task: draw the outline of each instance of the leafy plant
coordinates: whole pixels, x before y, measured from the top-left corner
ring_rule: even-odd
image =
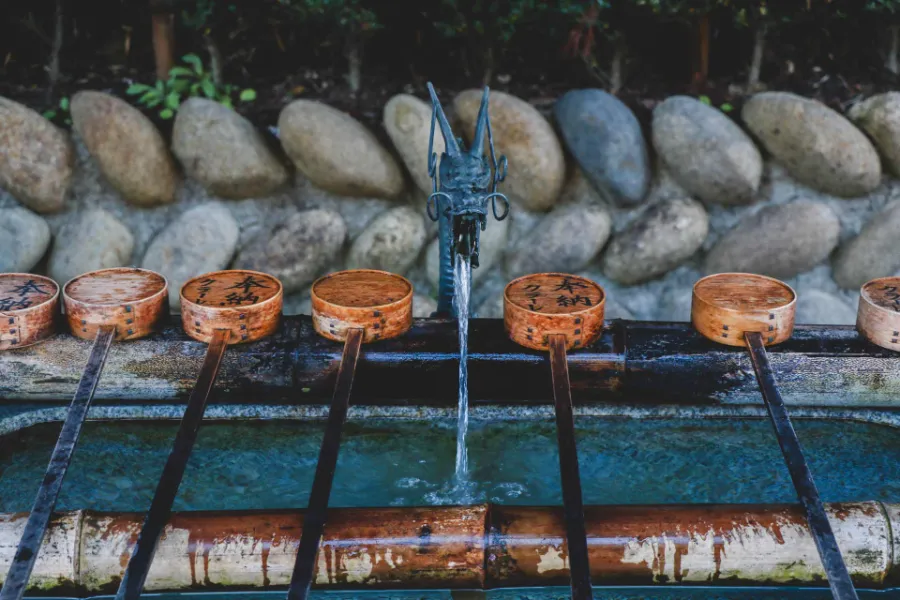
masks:
[[[734,110],[734,106],[727,102],[725,102],[718,107],[723,113],[728,113]],[[702,95],[697,98],[700,102],[709,106],[713,105],[711,100],[707,95]]]
[[[188,66],[176,66],[172,68],[166,81],[158,80],[155,85],[132,83],[126,91],[128,95],[139,95],[137,103],[148,108],[160,108],[159,116],[164,119],[171,119],[177,111],[183,99],[189,97],[204,97],[218,102],[230,108],[234,106],[232,98],[237,88],[230,84],[216,85],[211,73],[205,70],[201,60],[196,54],[186,54],[181,60]],[[238,98],[240,102],[251,102],[256,99],[256,91],[250,88],[239,91]]]
[[[70,102],[68,97],[62,97],[59,102],[57,109],[49,109],[43,112],[44,117],[51,121],[60,120],[66,125],[71,125],[72,123],[69,111],[69,104]]]

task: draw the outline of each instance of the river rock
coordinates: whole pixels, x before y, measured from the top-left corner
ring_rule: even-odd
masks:
[[[346,260],[346,269],[365,268],[392,272],[403,275],[416,260],[426,240],[426,232],[422,213],[408,206],[401,206],[385,212],[373,221],[352,244]]]
[[[437,301],[429,297],[418,294],[414,294],[413,299],[413,318],[429,318],[437,309]]]
[[[629,108],[617,98],[599,89],[570,90],[554,105],[554,115],[564,142],[584,173],[593,185],[622,205],[633,205],[639,203],[646,196],[651,176],[647,148],[638,120]]]
[[[688,197],[665,200],[651,206],[622,232],[614,236],[601,261],[601,269],[606,276],[621,284],[632,285],[650,280],[671,270],[690,258],[702,245],[708,232],[709,220],[705,209],[700,203]]]
[[[557,204],[559,206],[570,204],[605,204],[604,200],[601,194],[585,175],[581,169],[576,167],[571,172],[564,186]],[[516,210],[516,212],[511,214],[511,219],[520,214],[521,210]]]
[[[219,203],[205,203],[190,209],[175,219],[151,241],[143,258],[143,267],[160,273],[167,278],[170,291],[169,299],[171,308],[175,310],[180,308],[180,289],[187,280],[198,275],[226,268],[231,260],[239,237],[239,227],[231,212]]]
[[[24,205],[39,213],[51,213],[60,211],[63,207],[71,182],[74,166],[75,155],[73,146],[67,134],[38,113],[14,101],[0,96],[0,185]]]
[[[760,184],[763,162],[757,147],[747,134],[720,110],[687,96],[673,96],[658,105],[653,112],[652,134],[654,149],[678,184],[695,197],[707,203],[732,204],[746,204],[753,201]]]
[[[731,272],[749,272],[785,279],[809,270],[827,257],[838,243],[840,224],[838,218],[828,206],[822,203],[802,199],[786,204],[768,206],[740,221],[738,225],[721,237],[709,252],[705,262],[706,273]]]
[[[839,250],[833,262],[833,278],[842,287],[857,290],[865,283],[871,279],[893,275],[900,272],[900,251],[898,251],[898,240],[900,240],[900,201],[896,201],[871,219],[856,237],[843,245]]]
[[[530,104],[514,96],[493,90],[490,96],[489,110],[496,153],[507,156],[509,166],[508,177],[499,190],[520,203],[528,210],[547,211],[555,204],[565,180],[565,165],[562,147],[549,122]],[[462,91],[454,100],[453,106],[467,140],[471,143],[482,96],[482,89]],[[487,153],[487,135],[484,144]]]
[[[133,237],[127,227],[105,210],[97,208],[74,213],[60,228],[56,235],[48,266],[49,275],[61,285],[78,275],[94,270],[125,266],[129,265],[134,243]]]
[[[72,97],[70,108],[73,125],[105,177],[127,202],[138,206],[147,207],[174,202],[178,180],[176,169],[163,138],[151,121],[138,110],[123,100],[105,93],[93,91],[80,91]]]
[[[483,278],[498,261],[507,245],[510,217],[498,222],[489,212],[486,229],[480,233],[479,254],[479,267],[472,270],[472,284],[478,284]],[[425,268],[428,281],[437,288],[439,281],[439,238],[435,238],[430,244],[425,254],[426,263]]]
[[[900,177],[900,92],[889,92],[874,96],[853,106],[849,112],[850,118],[869,135],[874,142],[882,157],[886,168],[895,176]]]
[[[298,174],[295,188],[298,200],[298,207],[305,209],[320,208],[334,210],[341,215],[347,228],[349,241],[353,241],[381,214],[396,206],[396,202],[382,198],[368,198],[337,195],[317,187],[302,175]],[[424,215],[424,201],[422,211]]]
[[[269,195],[286,183],[288,174],[284,166],[268,147],[264,138],[246,118],[217,102],[202,98],[190,98],[180,106],[173,127],[172,149],[187,173],[214,194],[223,198],[238,199]]]
[[[753,96],[744,105],[741,116],[749,129],[775,158],[784,165],[795,179],[814,189],[840,197],[855,197],[867,194],[879,185],[881,178],[880,159],[874,147],[865,135],[843,116],[819,102],[786,92],[764,92]]]
[[[797,305],[796,323],[806,325],[849,325],[856,322],[856,312],[853,307],[837,296],[817,289],[810,289],[798,294]]]
[[[316,185],[334,193],[349,196],[397,197],[403,190],[403,178],[401,170],[392,156],[380,143],[371,131],[351,116],[322,102],[310,100],[296,100],[284,107],[279,117],[278,124],[280,140],[285,151],[299,170]]]
[[[383,124],[397,151],[417,186],[423,193],[430,194],[432,190],[432,183],[428,173],[428,148],[432,110],[431,105],[409,94],[400,94],[391,98],[385,106],[383,114]],[[443,138],[436,126],[432,151],[440,158],[445,148]]]
[[[341,250],[346,238],[346,227],[340,215],[331,210],[316,209],[292,213],[269,230],[263,232],[239,252],[234,262],[234,267],[267,272],[280,279],[287,293],[298,291],[312,282]]]
[[[41,260],[47,249],[51,238],[49,226],[43,218],[24,208],[18,207],[11,207],[4,209],[0,209],[0,272],[28,272]]]
[[[550,213],[534,228],[530,234],[524,235],[508,253],[507,268],[510,277],[516,277],[527,274],[541,272],[573,272],[581,269],[591,261],[603,247],[609,236],[611,228],[611,218],[607,210],[599,206],[589,206],[569,205],[559,207]]]

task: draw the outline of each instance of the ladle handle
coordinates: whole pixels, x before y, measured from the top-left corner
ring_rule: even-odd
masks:
[[[288,600],[306,600],[310,592],[315,562],[326,520],[328,504],[338,457],[343,428],[349,408],[349,401],[364,332],[362,328],[348,328],[325,432],[321,447],[307,510],[304,517],[298,551],[287,596]]]
[[[806,513],[808,525],[817,548],[834,598],[838,600],[858,600],[857,594],[841,554],[798,438],[791,422],[773,374],[761,332],[746,332],[745,337],[751,360],[769,416],[800,502]]]
[[[218,373],[231,331],[227,329],[216,329],[209,344],[200,373],[187,405],[170,454],[168,458],[134,549],[116,595],[116,600],[137,600],[140,596],[157,547],[158,541],[169,518],[174,501],[192,451],[211,391]]]
[[[556,422],[566,530],[566,536],[569,560],[572,596],[573,600],[589,600],[593,598],[592,591],[581,483],[575,437],[574,420],[566,352],[567,338],[562,334],[549,334],[550,361],[554,394]]]
[[[0,594],[1,600],[21,600],[33,569],[47,528],[75,449],[79,436],[103,369],[112,342],[116,333],[116,327],[105,325],[99,327],[87,362],[72,401],[27,522]]]

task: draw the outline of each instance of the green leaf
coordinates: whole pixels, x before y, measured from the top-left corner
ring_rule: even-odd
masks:
[[[185,93],[190,87],[190,81],[182,79],[178,79],[171,82],[169,86],[170,90],[177,92],[181,94]]]
[[[165,105],[171,109],[176,110],[180,104],[181,97],[179,93],[173,91],[168,94],[165,99]]]
[[[59,107],[64,111],[68,111],[69,109],[69,99],[68,97],[64,97],[60,99]]]
[[[51,120],[55,118],[57,114],[55,110],[48,110],[43,113],[43,115],[46,119]]]
[[[216,96],[216,90],[215,86],[212,81],[208,79],[203,79],[200,83],[202,89],[207,98],[214,99]]]
[[[161,80],[157,80],[155,88],[159,93],[164,94],[165,92],[165,83]]]
[[[225,106],[229,108],[233,108],[233,104],[230,98],[228,97],[224,97],[220,99],[220,103]]]
[[[151,89],[151,90],[142,95],[138,100],[138,102],[144,104],[148,103],[152,99],[160,97],[156,90]]]
[[[145,84],[139,83],[133,83],[126,89],[126,94],[130,95],[134,95],[146,92],[154,89],[153,87]]]
[[[162,103],[162,96],[154,95],[148,99],[145,104],[148,108],[152,108],[157,106]]]
[[[176,78],[180,76],[193,77],[194,73],[193,71],[185,67],[177,66],[173,66],[169,72],[170,78],[174,77]]]
[[[732,111],[734,107],[729,103],[725,103],[720,106],[720,110],[727,113]]]
[[[257,96],[255,90],[251,89],[245,89],[240,92],[239,98],[241,102],[251,102],[255,100]]]
[[[161,118],[166,119],[166,120],[171,119],[174,115],[174,111],[168,108],[164,108],[166,109],[161,110],[159,114]]]
[[[194,72],[198,75],[202,75],[204,71],[203,70],[202,60],[195,54],[188,54],[182,57],[183,61],[193,66]]]
[[[703,95],[698,98],[700,102],[709,106],[711,105],[711,101],[709,97],[704,95]]]

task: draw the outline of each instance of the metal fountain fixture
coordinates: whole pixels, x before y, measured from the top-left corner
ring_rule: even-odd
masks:
[[[494,147],[490,119],[488,112],[489,88],[485,85],[471,148],[465,149],[463,140],[455,136],[433,87],[430,81],[427,85],[431,97],[433,109],[428,150],[428,171],[433,183],[432,192],[427,201],[427,212],[430,219],[439,224],[439,287],[437,316],[449,317],[456,311],[453,307],[454,289],[453,280],[456,255],[469,259],[472,268],[478,268],[480,233],[486,228],[489,202],[495,219],[502,220],[509,214],[509,202],[505,195],[497,191],[497,185],[506,178],[508,164],[505,156],[497,157]],[[437,155],[433,150],[435,127],[437,122],[446,145],[438,166]],[[488,139],[489,157],[485,156],[484,139],[486,133]]]

